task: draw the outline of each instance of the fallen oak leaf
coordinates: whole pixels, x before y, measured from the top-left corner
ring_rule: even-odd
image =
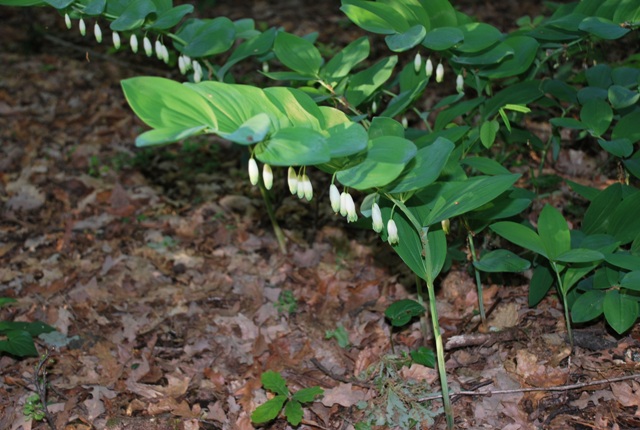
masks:
[[[327,407],[331,407],[335,404],[345,407],[350,407],[365,399],[366,395],[364,391],[358,388],[354,389],[352,383],[340,383],[337,387],[330,389],[324,390],[324,396],[321,401],[322,404]]]

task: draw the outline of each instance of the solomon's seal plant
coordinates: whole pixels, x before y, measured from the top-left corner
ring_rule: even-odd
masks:
[[[120,34],[137,53],[140,36],[145,54],[152,56],[154,39],[156,57],[180,70],[184,83],[157,77],[136,77],[122,81],[123,92],[132,109],[150,128],[135,139],[138,147],[169,144],[196,135],[214,135],[247,148],[251,154],[248,168],[250,183],[259,186],[282,249],[286,246],[267,197],[278,168],[286,168],[289,192],[310,201],[314,192],[306,169],[312,166],[331,176],[329,198],[333,211],[353,222],[358,219],[353,189],[365,196],[359,204],[361,216],[372,218],[372,228],[392,247],[419,279],[416,311],[427,301],[436,345],[436,357],[448,427],[454,426],[435,299],[435,279],[452,264],[446,236],[463,230],[478,285],[480,313],[484,321],[481,273],[526,271],[532,263],[505,249],[477,254],[473,236],[490,230],[534,252],[530,304],[535,306],[554,283],[562,296],[568,330],[571,316],[582,323],[602,315],[619,333],[631,327],[639,315],[637,295],[640,260],[640,218],[636,216],[639,206],[640,152],[637,148],[640,114],[639,69],[628,59],[616,65],[594,64],[596,43],[622,39],[637,46],[637,30],[640,25],[640,5],[630,0],[582,0],[554,6],[551,17],[519,21],[521,26],[508,34],[459,12],[446,0],[342,0],[341,10],[357,27],[383,36],[389,52],[370,60],[370,38],[362,36],[326,59],[314,43],[317,35],[296,36],[277,28],[258,30],[253,19],[231,20],[225,17],[201,20],[188,17],[194,6],[174,6],[170,0],[46,0],[0,0],[5,6],[48,4],[59,10],[68,28],[76,19],[82,35],[86,34],[85,18],[108,21],[115,48],[120,48]],[[558,154],[562,128],[575,129],[618,161],[621,171],[620,187],[600,191],[572,183],[574,190],[591,202],[581,230],[569,230],[561,213],[544,208],[536,233],[519,216],[538,195],[514,185],[522,178],[505,168],[504,161],[522,146],[538,154],[541,174],[545,160]],[[233,66],[245,60],[256,60],[274,85],[264,88],[234,83]],[[524,117],[530,113],[549,118],[554,128],[546,142],[522,126]],[[450,84],[451,91],[426,112],[419,101],[433,81]],[[284,404],[296,404],[282,385],[277,383],[275,417]],[[258,161],[263,165],[261,182]]]

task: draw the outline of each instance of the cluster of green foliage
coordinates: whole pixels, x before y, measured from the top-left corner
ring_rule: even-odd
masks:
[[[54,328],[40,321],[28,322],[6,321],[0,321],[0,338],[4,338],[0,343],[0,351],[20,357],[31,356],[37,356],[38,354],[34,342],[34,338],[44,333],[50,333],[56,330]],[[0,307],[17,302],[17,299],[0,297]]]
[[[264,190],[272,185],[258,181],[255,159],[267,166],[284,166],[308,181],[305,169],[310,165],[332,176],[331,183],[345,188],[333,209],[352,220],[355,214],[344,208],[342,197],[354,189],[366,193],[359,212],[374,219],[374,226],[414,273],[426,283],[448,426],[453,426],[435,298],[435,279],[450,266],[453,253],[446,238],[450,225],[465,237],[472,255],[483,319],[481,273],[519,272],[533,268],[529,303],[535,306],[554,285],[562,299],[571,342],[571,322],[586,322],[602,316],[618,334],[630,329],[640,314],[640,191],[637,186],[640,175],[640,127],[640,73],[638,52],[614,64],[606,64],[605,48],[614,40],[637,46],[640,6],[635,0],[585,0],[554,6],[550,16],[519,19],[518,28],[507,33],[455,10],[449,0],[342,0],[341,10],[356,25],[369,32],[383,35],[390,54],[371,62],[369,37],[359,38],[325,59],[315,43],[316,33],[300,37],[277,28],[258,31],[252,18],[233,21],[225,17],[205,19],[186,18],[194,8],[188,5],[173,7],[171,0],[0,0],[1,5],[51,5],[86,31],[84,19],[96,19],[94,34],[101,41],[100,22],[107,22],[120,49],[120,33],[128,35],[134,51],[141,36],[148,56],[153,52],[149,38],[155,38],[157,58],[178,66],[187,79],[184,83],[157,77],[138,77],[122,81],[124,93],[134,112],[151,128],[136,139],[137,146],[164,145],[197,135],[212,134],[249,148],[251,180]],[[621,182],[601,190],[570,183],[573,189],[590,203],[578,229],[570,230],[560,211],[547,205],[542,211],[535,231],[521,214],[541,195],[515,185],[521,176],[504,167],[512,153],[525,148],[540,153],[540,173],[549,153],[555,159],[561,147],[560,130],[572,128],[585,143],[597,143],[620,168]],[[232,68],[242,60],[263,63],[262,74],[280,84],[266,88],[236,84]],[[506,249],[475,251],[474,236],[493,232],[529,251],[518,255]],[[456,81],[456,92],[442,99],[428,111],[421,110],[421,95],[444,80]],[[420,282],[418,303],[404,303],[392,309],[390,319],[399,327],[424,310]],[[522,125],[527,114],[549,122],[554,127],[546,143]],[[289,396],[276,391],[283,403]]]

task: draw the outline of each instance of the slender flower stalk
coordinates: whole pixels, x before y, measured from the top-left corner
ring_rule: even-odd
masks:
[[[340,193],[336,185],[332,183],[330,187],[329,193],[332,210],[336,213],[340,213],[340,202],[341,198]]]
[[[133,53],[137,53],[138,51],[138,40],[136,35],[134,34],[132,34],[130,38],[130,46]]]
[[[262,176],[265,188],[268,190],[272,189],[273,183],[273,172],[271,166],[268,164],[264,164],[263,167]]]
[[[391,245],[397,244],[399,241],[397,226],[394,220],[390,218],[387,224],[388,242]]]
[[[248,171],[249,175],[250,183],[255,186],[258,182],[259,178],[259,171],[257,163],[254,158],[250,158],[248,164]]]
[[[293,167],[289,167],[288,172],[288,178],[287,176],[289,190],[292,195],[297,193],[298,187],[298,177]]]
[[[103,38],[101,29],[97,21],[94,25],[94,35],[98,43],[101,43]]]
[[[373,230],[377,233],[380,233],[383,229],[383,221],[381,211],[379,206],[377,203],[373,203],[372,208],[371,217],[372,215],[372,226]]]
[[[437,83],[441,83],[443,81],[444,73],[444,67],[441,62],[437,65],[436,72],[436,81]]]
[[[72,28],[72,24],[71,19],[68,13],[65,13],[65,18],[64,16],[65,22],[65,26],[66,24],[67,29],[71,29]]]
[[[145,53],[149,58],[153,53],[153,49],[150,41],[148,37],[146,35],[143,39],[143,45]]]
[[[433,64],[430,58],[428,58],[428,59],[425,66],[425,71],[427,78],[429,78],[433,75],[434,67],[433,69]]]
[[[121,39],[119,33],[116,31],[115,30],[112,34],[112,39],[114,47],[116,50],[120,49],[121,45]]]
[[[78,26],[79,26],[79,31],[82,36],[85,36],[86,34],[86,25],[83,19],[81,18],[80,18]]]

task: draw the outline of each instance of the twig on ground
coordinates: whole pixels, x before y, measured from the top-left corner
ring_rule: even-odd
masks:
[[[49,426],[52,430],[56,430],[54,418],[47,406],[47,372],[46,368],[50,355],[50,351],[47,349],[44,354],[42,354],[38,363],[36,366],[33,381],[34,387],[34,391],[38,394],[43,411],[45,415],[45,418]]]
[[[350,380],[340,375],[338,375],[328,369],[315,358],[311,358],[311,361],[318,369],[331,378],[340,382],[349,383],[366,388],[372,388],[371,384],[365,382],[361,382],[356,380]]]
[[[574,390],[591,386],[616,382],[634,379],[640,379],[640,374],[633,374],[624,376],[580,383],[559,386],[545,387],[535,387],[505,390],[483,391],[462,391],[451,393],[451,396],[486,396],[521,393],[531,392],[548,391],[553,392]],[[441,399],[443,395],[439,394],[423,397],[416,400],[420,402]]]

